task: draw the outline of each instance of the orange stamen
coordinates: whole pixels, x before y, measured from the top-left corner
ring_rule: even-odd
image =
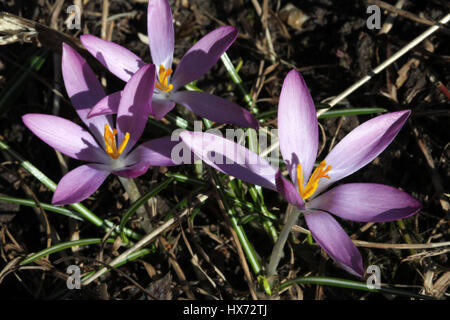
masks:
[[[327,173],[333,168],[329,165],[327,166],[325,161],[322,161],[319,165],[313,172],[307,184],[304,187],[303,178],[303,173],[302,168],[300,164],[298,164],[297,169],[297,175],[298,189],[301,196],[303,200],[305,200],[313,195],[317,188],[320,178],[326,178],[331,179]]]
[[[167,92],[171,91],[173,88],[173,84],[169,84],[169,77],[173,72],[172,68],[165,69],[164,65],[160,65],[160,66],[158,74],[158,80],[155,84],[156,88],[162,91]]]
[[[117,130],[115,129],[112,131],[107,123],[105,126],[104,136],[105,146],[106,146],[105,150],[108,155],[112,158],[115,159],[119,158],[122,153],[126,147],[130,137],[130,134],[127,132],[119,148],[119,150],[117,150],[116,141],[115,137],[117,133]]]

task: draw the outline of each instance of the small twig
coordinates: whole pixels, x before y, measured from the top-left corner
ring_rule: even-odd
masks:
[[[20,182],[20,187],[36,205],[34,209],[37,215],[41,222],[45,227],[47,239],[47,247],[51,247],[52,240],[57,240],[57,235],[56,237],[55,232],[51,227],[47,214],[45,210],[41,205],[39,199],[29,186],[24,181],[21,174],[19,169],[17,173],[11,170],[2,164],[1,166],[5,168],[9,172],[15,176]],[[20,246],[16,241],[15,243],[19,248]]]
[[[114,265],[124,260],[131,254],[135,252],[144,247],[158,236],[171,226],[177,221],[189,213],[189,209],[185,209],[177,218],[172,218],[167,221],[162,225],[150,233],[145,236],[132,247],[124,252],[112,261],[109,265]],[[83,285],[87,285],[108,271],[108,268],[103,268],[82,282]],[[201,194],[197,197],[200,202],[204,202],[209,197]]]
[[[109,14],[109,0],[103,0],[102,5],[102,10],[101,29],[101,38],[103,39],[107,39],[107,31],[108,23],[107,19]]]
[[[275,63],[277,56],[274,50],[274,48],[271,35],[269,30],[267,21],[268,15],[268,0],[264,0],[263,5],[263,13],[261,17],[261,21],[264,29],[265,31],[265,35],[268,46],[269,47],[270,59],[273,63]]]
[[[449,13],[436,24],[429,28],[427,30],[410,42],[384,62],[374,69],[367,75],[355,83],[333,99],[333,100],[329,102],[329,107],[319,110],[316,115],[320,116],[356,90],[368,81],[375,75],[379,73],[406,53],[440,28],[439,24],[446,24],[450,19],[450,13]]]
[[[442,199],[442,194],[443,196],[444,190],[443,183],[440,175],[436,167],[433,159],[430,152],[421,138],[417,129],[413,127],[413,132],[416,139],[418,145],[428,165],[431,172],[431,180],[434,188],[439,198],[440,204],[444,211],[447,206],[446,201]]]
[[[253,101],[257,101],[258,96],[264,84],[265,76],[266,75],[263,75],[265,61],[263,58],[260,62],[258,74],[254,88],[255,88],[255,92],[252,93],[253,89],[250,92]]]
[[[202,275],[197,277],[201,279],[206,279],[211,285],[214,289],[217,289],[217,286],[213,279],[212,279],[202,267],[199,261],[197,254],[195,254],[189,241],[183,229],[184,228],[180,228],[182,238],[191,256],[191,263],[201,274]],[[198,274],[197,271],[196,274]]]
[[[328,149],[328,154],[332,149],[333,147],[339,132],[343,123],[344,119],[344,117],[340,117],[335,133],[333,136],[332,141],[331,139],[330,145]]]
[[[52,233],[52,229],[46,212],[42,207],[39,200],[35,194],[29,186],[22,182],[21,186],[24,191],[31,197],[36,204],[37,206],[36,211],[40,213],[41,214],[43,219],[42,219],[45,226],[46,233],[47,239],[47,247],[50,247],[52,242],[52,234],[56,240],[57,238],[58,237],[53,234]]]
[[[422,259],[434,256],[445,254],[450,251],[449,247],[448,249],[442,249],[430,251],[421,252],[413,255],[411,255],[401,260],[401,262],[404,262],[418,260],[422,260]]]
[[[360,227],[358,231],[350,236],[351,239],[356,239],[360,233],[362,233],[366,231],[372,227],[375,223],[376,222],[367,222],[361,227]]]
[[[389,15],[378,34],[380,35],[382,34],[386,34],[392,29],[394,20],[397,15],[396,13],[393,13]],[[401,9],[405,3],[406,0],[398,0],[395,6],[396,9]]]
[[[195,237],[193,243],[196,249],[207,263],[213,267],[215,271],[218,275],[224,282],[228,282],[228,281],[225,276],[217,266],[212,262],[210,258],[204,250],[199,244]],[[189,231],[193,234],[197,232],[194,230],[193,222],[192,220],[188,220],[188,225]],[[189,248],[186,234],[185,233],[181,227],[181,232],[184,240],[188,248]],[[191,255],[195,256],[192,249],[190,249]],[[204,272],[203,269],[202,272]]]
[[[419,23],[426,25],[433,26],[437,24],[435,21],[429,20],[428,19],[419,17],[410,12],[401,9],[401,6],[403,6],[403,2],[400,6],[397,2],[397,5],[395,6],[392,5],[383,1],[377,0],[368,0],[368,3],[374,4],[382,8],[392,12],[398,15]]]
[[[256,0],[251,0],[252,3],[258,16],[261,16],[262,12],[262,9],[258,1]]]
[[[355,245],[359,247],[375,248],[380,249],[386,249],[409,250],[413,249],[417,250],[421,250],[450,246],[450,242],[433,243],[421,244],[400,244],[380,243],[370,242],[358,240],[352,240]],[[296,225],[292,226],[292,232],[297,232],[305,234],[311,234],[309,230]]]
[[[268,9],[268,2],[267,0],[263,0],[263,8],[262,8],[257,0],[251,0],[252,3],[258,16],[260,17],[262,28],[263,26],[268,47],[269,47],[269,57],[273,64],[274,63],[277,57],[274,50],[273,44],[270,33],[267,23]]]
[[[176,244],[173,246],[169,251],[169,243],[163,238],[165,237],[160,236],[159,239],[164,249],[168,255],[169,264],[171,265],[181,283],[181,286],[183,290],[188,298],[188,299],[195,300],[196,298],[195,296],[190,289],[190,288],[187,283],[188,283],[187,279],[182,268],[180,266],[176,259],[174,252],[173,252],[176,246]],[[178,243],[179,235],[176,240],[176,242],[177,244]]]
[[[323,151],[325,147],[327,140],[325,130],[323,125],[318,122],[318,124],[321,134],[322,138],[322,142],[318,150],[317,157],[318,159],[319,157]]]
[[[438,172],[437,172],[435,164],[430,152],[423,141],[420,137],[418,130],[415,128],[413,128],[413,132],[415,137],[417,141],[417,143],[431,171],[432,175],[432,181],[435,189],[437,193],[441,194],[444,190],[443,185]]]
[[[239,225],[239,228],[236,228],[237,225],[236,218],[232,216],[231,210],[226,202],[222,198],[220,194],[220,189],[214,172],[212,172],[213,177],[212,181],[215,186],[214,190],[215,190],[220,210],[222,211],[229,224],[229,229],[234,241],[239,257],[248,285],[251,294],[253,299],[256,300],[258,299],[255,289],[253,286],[253,280],[248,263],[247,264],[246,255],[242,247],[242,242],[247,245],[247,246],[251,245],[248,240],[242,241],[242,235],[243,231],[242,226]],[[260,270],[260,265],[256,266],[253,262],[252,266],[254,270],[255,274],[259,274]],[[235,229],[242,233],[240,238]],[[248,254],[248,247],[247,250],[247,257],[250,258]],[[256,271],[255,268],[259,268]],[[244,234],[246,239],[245,232]],[[253,250],[253,248],[250,249]]]
[[[57,0],[55,4],[53,5],[52,9],[50,25],[52,29],[58,30],[58,21],[60,17],[60,15],[64,2],[64,0]]]

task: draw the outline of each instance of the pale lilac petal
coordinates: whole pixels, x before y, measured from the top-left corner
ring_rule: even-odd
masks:
[[[171,166],[175,165],[172,159],[172,149],[180,142],[176,141],[171,141],[171,137],[161,137],[163,138],[154,139],[143,143],[136,147],[126,158],[126,163],[133,164],[142,162],[143,163],[147,163],[152,166]]]
[[[117,114],[121,98],[122,92],[123,91],[118,91],[116,92],[111,94],[105,97],[98,102],[91,110],[88,115],[88,118],[103,115]]]
[[[105,95],[103,88],[91,68],[81,56],[72,48],[63,42],[62,63],[62,73],[65,86],[67,93],[70,98],[75,109],[79,116],[97,140],[104,148],[104,126],[108,123],[111,127],[111,116],[100,116],[88,119],[88,115],[91,110]]]
[[[282,171],[278,170],[275,177],[276,181],[276,186],[277,190],[287,201],[301,210],[305,209],[304,208],[304,202],[300,195],[299,191],[294,187],[292,183],[283,177],[281,172]]]
[[[52,205],[61,205],[70,204],[82,201],[94,193],[101,185],[110,173],[108,166],[100,164],[88,164],[77,167],[63,176],[63,177],[58,184],[53,196],[52,201]]]
[[[85,48],[101,63],[112,73],[124,81],[128,81],[135,72],[145,64],[139,57],[129,50],[122,46],[113,42],[102,39],[92,35],[81,35],[80,39]]]
[[[339,266],[351,274],[361,277],[364,275],[364,269],[361,254],[351,240],[339,223],[329,214],[325,212],[317,210],[307,210],[304,214],[307,225],[312,235],[316,241]]]
[[[256,129],[258,128],[258,122],[254,116],[248,111],[236,104],[230,101],[208,93],[192,91],[178,91],[172,95],[171,99],[184,106],[196,114],[215,122],[233,124],[242,127],[248,127]]]
[[[318,147],[318,124],[315,106],[304,80],[300,73],[295,70],[291,70],[285,78],[281,91],[278,108],[278,132],[280,148],[283,158],[287,165],[292,181],[296,182],[296,169],[298,164],[301,164],[303,171],[303,181],[308,181],[310,175],[317,155]]]
[[[155,65],[146,65],[136,72],[127,83],[123,91],[120,102],[117,114],[117,122],[116,120],[119,145],[128,131],[130,135],[129,141],[124,152],[125,155],[135,144],[141,136],[147,123],[150,112],[150,104],[154,88],[155,76]]]
[[[325,159],[327,165],[331,165],[332,169],[328,174],[331,179],[321,179],[316,194],[324,190],[333,183],[353,173],[368,164],[384,150],[392,141],[403,126],[411,112],[408,110],[385,114],[378,116],[360,125],[344,137],[331,151]]]
[[[70,121],[63,118],[51,115],[41,114],[25,114],[22,118],[25,125],[37,136],[46,143],[53,148],[70,157],[80,160],[92,162],[104,162],[108,161],[106,153],[98,146],[98,144],[90,133],[78,125]]]
[[[197,156],[206,163],[216,169],[222,172],[247,182],[271,189],[276,191],[275,179],[276,169],[270,165],[267,161],[258,155],[242,146],[230,140],[208,133],[183,131],[180,135],[181,138],[192,151]]]
[[[151,107],[151,113],[155,118],[156,120],[160,120],[169,112],[174,108],[176,104],[174,101],[158,99],[153,98],[152,100]]]
[[[363,222],[381,222],[392,221],[409,217],[419,211],[422,207],[420,203],[408,194],[395,188],[385,185],[369,183],[351,183],[337,186],[312,200],[308,207],[327,211],[335,215],[348,220]]]
[[[236,39],[239,31],[234,27],[230,26],[224,26],[216,29],[204,36],[189,49],[180,61],[173,76],[173,80],[174,90],[200,78],[213,67],[221,56],[231,45]]]
[[[172,63],[174,47],[174,33],[171,8],[168,0],[150,0],[148,4],[148,10],[147,21],[149,45],[153,63],[155,64],[158,71],[161,64],[167,69],[171,67]]]

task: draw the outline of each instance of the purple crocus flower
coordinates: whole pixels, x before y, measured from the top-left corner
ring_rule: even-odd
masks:
[[[134,74],[125,86],[119,106],[116,122],[114,127],[112,116],[108,115],[88,118],[88,114],[96,103],[105,96],[103,88],[92,70],[83,58],[69,46],[63,43],[62,70],[66,90],[78,115],[87,127],[89,131],[70,121],[57,116],[42,114],[27,114],[23,116],[23,121],[28,128],[43,141],[55,149],[72,158],[89,162],[88,164],[82,165],[67,173],[59,182],[53,196],[52,203],[56,205],[62,205],[78,202],[85,199],[98,189],[110,173],[125,177],[136,177],[145,173],[150,165],[159,166],[169,166],[174,164],[170,157],[173,144],[168,137],[151,140],[140,145],[133,150],[132,149],[142,134],[150,111],[148,102],[152,95],[155,77],[155,66],[147,65]]]
[[[216,122],[235,124],[239,126],[257,128],[259,122],[246,110],[232,102],[204,92],[198,92],[179,90],[185,85],[201,77],[214,66],[220,57],[236,39],[238,33],[237,29],[231,26],[225,26],[217,28],[200,39],[181,59],[174,73],[172,67],[174,48],[174,32],[171,9],[168,0],[150,0],[148,7],[148,33],[149,45],[153,63],[156,65],[157,75],[153,97],[151,113],[159,120],[163,118],[178,103],[200,116]],[[111,72],[124,81],[129,81],[132,75],[146,64],[140,58],[127,49],[115,43],[107,41],[91,35],[84,35],[79,38],[87,50],[95,57]],[[89,116],[116,113],[119,104],[121,92],[115,92],[98,103]]]
[[[293,69],[284,80],[278,107],[278,128],[280,147],[282,156],[288,167],[292,183],[286,179],[264,159],[242,146],[231,141],[212,134],[186,131],[180,134],[182,139],[196,155],[208,164],[225,173],[254,184],[278,191],[287,201],[302,211],[312,235],[319,245],[345,270],[355,275],[364,276],[364,270],[361,255],[345,231],[330,213],[348,220],[364,222],[386,222],[408,217],[419,211],[422,205],[408,194],[390,186],[370,183],[351,183],[339,185],[323,193],[332,184],[358,170],[369,163],[389,145],[402,127],[410,114],[409,110],[390,113],[378,116],[358,126],[336,145],[313,172],[313,168],[318,149],[318,123],[313,102],[302,76]],[[227,158],[226,163],[215,163],[213,159],[218,159],[220,154]]]

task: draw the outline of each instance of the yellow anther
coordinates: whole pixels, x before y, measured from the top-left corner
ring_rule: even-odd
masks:
[[[169,77],[173,72],[172,68],[165,69],[164,65],[160,65],[160,66],[158,74],[158,80],[155,84],[156,88],[162,91],[167,92],[171,91],[173,88],[173,84],[169,84]]]
[[[317,188],[320,178],[330,178],[327,173],[333,168],[329,165],[327,166],[325,161],[322,161],[319,165],[313,172],[307,184],[304,187],[303,178],[303,173],[302,168],[300,164],[297,165],[297,175],[298,189],[301,196],[303,200],[305,200],[313,195]]]
[[[112,132],[108,124],[105,125],[104,136],[105,146],[106,146],[105,150],[108,155],[112,158],[115,159],[119,158],[122,153],[126,147],[130,137],[130,134],[127,132],[119,148],[119,150],[117,150],[115,137],[117,133],[117,131],[115,128]]]

